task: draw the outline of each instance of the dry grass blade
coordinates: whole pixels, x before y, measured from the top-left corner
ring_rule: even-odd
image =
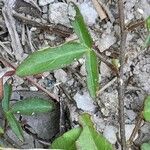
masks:
[[[92,2],[98,14],[101,19],[102,20],[107,18],[107,16],[105,12],[100,4],[100,2],[99,4],[97,0],[92,0]]]

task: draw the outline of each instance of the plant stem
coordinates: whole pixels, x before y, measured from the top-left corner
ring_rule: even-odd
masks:
[[[124,17],[124,9],[123,2],[122,0],[118,0],[118,5],[119,17],[121,34],[120,49],[120,65],[121,65],[120,67],[118,81],[118,92],[119,108],[119,118],[120,128],[121,144],[122,150],[126,150],[126,144],[125,129],[125,125],[124,108],[124,96],[125,86],[123,78],[124,73],[123,72],[125,61],[125,56],[126,52],[125,50],[126,38],[127,34],[125,30]]]

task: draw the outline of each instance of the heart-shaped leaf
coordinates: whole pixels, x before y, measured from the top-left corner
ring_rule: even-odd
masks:
[[[150,96],[147,96],[144,102],[144,108],[143,115],[146,121],[150,121]]]
[[[75,60],[83,56],[83,55],[87,50],[87,48],[82,44],[75,42],[70,42],[54,48],[47,48],[37,51],[33,53],[23,61],[19,67],[17,68],[16,73],[17,75],[22,77],[25,76],[32,75],[40,73],[47,71],[53,70],[57,69],[62,68],[70,64]]]
[[[56,148],[55,149],[59,148],[67,150],[76,150],[75,142],[80,135],[80,134],[82,130],[82,128],[78,127],[79,128],[74,128],[69,131],[65,133],[61,136],[54,140],[54,142],[52,144],[52,148]]]
[[[4,85],[3,92],[2,107],[4,112],[7,112],[9,109],[9,103],[12,92],[12,85],[10,83],[6,82]]]
[[[18,113],[22,114],[29,115],[40,113],[44,113],[54,110],[55,106],[53,102],[52,101],[39,98],[35,98],[37,97],[33,98],[28,98],[21,101],[16,102],[11,108],[10,111],[13,113]]]
[[[83,130],[80,135],[76,142],[77,149],[80,150],[113,150],[113,146],[104,138],[102,134],[98,133],[94,127],[92,122],[90,118],[90,115],[85,113],[86,114],[82,114],[79,119],[80,119],[80,124],[82,125],[83,129]]]
[[[98,83],[99,79],[98,64],[97,58],[95,52],[91,50],[90,51],[86,53],[86,62],[87,78],[87,84],[91,97],[94,98],[96,97],[96,94],[99,88],[99,81]]]
[[[14,115],[10,112],[6,112],[5,115],[10,126],[12,130],[21,141],[23,141],[24,140],[23,135],[23,131],[19,123],[16,119]]]
[[[72,2],[70,3],[71,5],[74,9],[76,13],[75,16],[75,18],[70,18],[72,26],[73,26],[74,30],[78,37],[81,43],[85,44],[87,47],[91,48],[93,43],[92,39],[89,33],[85,23],[83,17],[80,12],[79,8]]]

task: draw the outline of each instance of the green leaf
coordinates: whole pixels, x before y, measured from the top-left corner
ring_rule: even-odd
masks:
[[[150,96],[147,96],[144,102],[144,108],[143,115],[146,121],[150,121]]]
[[[92,39],[89,33],[85,23],[83,17],[80,12],[79,8],[72,2],[71,3],[71,4],[75,10],[76,13],[75,18],[72,19],[70,18],[72,26],[73,26],[74,30],[78,37],[81,43],[84,43],[87,47],[91,48],[93,43]]]
[[[150,33],[149,33],[144,43],[144,48],[145,48],[150,46]]]
[[[55,149],[59,148],[67,150],[76,150],[75,142],[80,135],[80,134],[82,130],[79,126],[78,128],[74,128],[69,131],[65,133],[61,136],[54,140],[54,142],[52,144],[52,148],[56,148]]]
[[[27,115],[31,115],[35,113],[35,114],[38,113],[44,113],[54,110],[54,103],[52,101],[39,98],[35,98],[37,97],[33,98],[28,98],[21,101],[16,102],[11,108],[10,111],[13,113],[18,113]]]
[[[75,42],[70,42],[54,48],[47,48],[37,51],[33,53],[25,59],[17,69],[16,72],[17,75],[22,77],[25,76],[32,75],[56,69],[62,68],[70,64],[75,60],[83,56],[83,55],[87,50],[87,48],[82,44]]]
[[[4,85],[3,95],[2,104],[3,111],[6,112],[9,110],[9,102],[11,97],[12,91],[12,85],[10,83],[6,82]]]
[[[80,135],[76,142],[77,149],[80,150],[113,150],[113,146],[104,138],[102,134],[98,133],[94,127],[92,122],[90,118],[90,115],[85,113],[86,114],[82,114],[79,119],[81,126],[82,124],[83,130]]]
[[[86,62],[87,78],[87,84],[91,97],[94,98],[96,97],[96,93],[99,89],[99,81],[98,83],[99,79],[98,64],[97,58],[95,52],[91,50],[89,50],[86,54]]]
[[[150,143],[143,143],[141,147],[141,150],[150,150]]]
[[[4,131],[2,127],[0,127],[0,135],[4,134]]]
[[[150,31],[150,15],[146,20],[146,26],[148,30],[149,33]]]
[[[6,112],[5,114],[8,122],[12,130],[21,141],[23,141],[24,140],[23,135],[23,131],[19,123],[16,119],[14,115],[10,112]]]

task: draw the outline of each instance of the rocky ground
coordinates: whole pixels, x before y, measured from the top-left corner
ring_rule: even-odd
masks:
[[[68,17],[68,4],[70,0],[63,1],[57,0],[16,0],[15,6],[11,7],[15,12],[13,15],[13,24],[11,24],[12,28],[8,27],[10,26],[9,18],[2,13],[2,9],[8,11],[6,8],[7,5],[1,0],[0,3],[0,56],[13,64],[17,65],[31,53],[46,46],[55,46],[65,42],[76,38],[76,36],[73,32]],[[69,113],[68,121],[69,119],[71,123],[63,123],[67,126],[64,130],[76,126],[78,119],[78,111],[83,112],[87,112],[91,114],[97,130],[103,133],[106,138],[119,149],[120,148],[117,134],[119,129],[118,112],[118,101],[117,84],[115,75],[107,66],[104,62],[101,62],[99,67],[100,77],[100,83],[101,89],[99,92],[99,106],[94,104],[88,93],[86,85],[84,81],[86,77],[85,62],[84,58],[82,58],[65,68],[41,74],[34,77],[33,80],[49,91],[59,96],[61,100],[62,106],[69,106],[67,113],[63,113],[66,119]],[[124,70],[124,77],[127,81],[125,95],[125,117],[126,139],[128,140],[133,130],[136,125],[139,113],[143,104],[144,97],[150,93],[150,53],[149,49],[143,48],[145,39],[147,35],[146,29],[142,23],[150,14],[150,0],[124,0],[125,16],[125,23],[127,26],[128,33],[126,43],[126,62]],[[113,0],[98,0],[99,4],[101,4],[106,15],[105,18],[101,18],[92,1],[88,0],[82,1],[83,0],[75,1],[73,0],[79,7],[95,43],[99,47],[99,52],[111,59],[112,58],[117,59],[119,54],[120,34],[117,5],[117,1]],[[37,132],[37,128],[43,128],[43,124],[38,123],[32,129],[38,136],[38,138],[26,132],[27,138],[28,139],[32,138],[32,140],[27,140],[25,144],[19,143],[22,148],[46,147],[46,145],[55,135],[52,137],[40,137],[41,133]],[[12,99],[16,99],[20,97],[19,90],[28,90],[28,92],[38,92],[38,88],[27,81],[16,76],[13,76],[14,84],[13,91],[19,91],[14,93]],[[143,121],[134,141],[136,146],[132,149],[138,149],[141,143],[150,140],[150,124]],[[11,68],[3,68],[2,63],[1,65],[0,70],[11,70]],[[30,118],[29,123],[31,127],[35,121]],[[10,138],[14,137],[13,133],[7,133]],[[17,40],[13,39],[13,34],[14,32]],[[55,115],[59,113],[60,109],[58,108]],[[45,127],[47,131],[51,133],[50,129]],[[136,26],[140,21],[142,25]],[[43,116],[37,119],[34,120],[41,120]],[[51,25],[51,28],[47,28],[47,25]],[[57,131],[59,131],[59,126],[57,126]],[[59,121],[54,122],[58,125]],[[9,78],[5,78],[6,81]]]

